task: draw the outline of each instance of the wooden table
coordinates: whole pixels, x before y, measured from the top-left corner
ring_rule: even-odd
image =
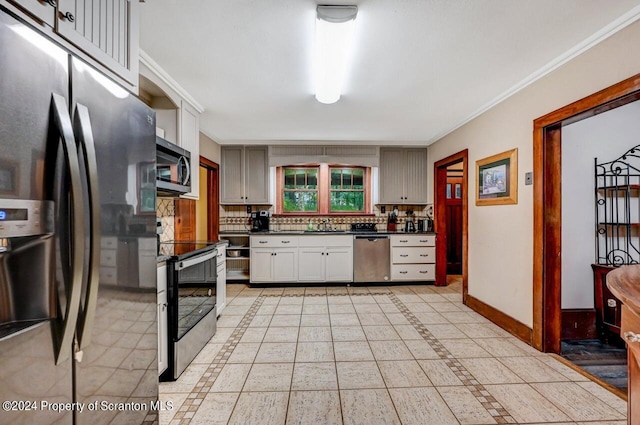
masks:
[[[621,335],[627,344],[628,362],[628,402],[627,423],[631,425],[640,425],[640,265],[634,265],[621,267],[607,274],[607,285],[611,292],[623,303],[622,312]]]

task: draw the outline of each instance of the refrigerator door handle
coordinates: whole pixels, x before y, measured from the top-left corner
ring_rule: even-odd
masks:
[[[90,345],[96,308],[99,283],[100,255],[101,251],[101,237],[100,199],[98,187],[98,172],[93,132],[88,107],[77,103],[74,118],[74,128],[78,143],[83,153],[88,181],[89,202],[90,238],[88,273],[88,281],[83,310],[81,314],[78,332],[79,350],[83,350]]]
[[[63,322],[62,333],[57,342],[56,353],[56,365],[68,359],[71,354],[80,306],[84,253],[84,238],[83,234],[84,228],[82,182],[74,135],[65,97],[53,92],[52,97],[52,104],[53,120],[59,132],[68,169],[72,202],[72,229],[73,233],[71,243],[72,252],[71,267],[71,285],[68,292],[66,307],[66,316]]]

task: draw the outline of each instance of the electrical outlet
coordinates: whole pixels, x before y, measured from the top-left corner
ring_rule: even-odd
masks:
[[[531,172],[526,172],[525,175],[525,185],[532,185],[533,183],[533,173]]]
[[[380,208],[382,214],[385,214],[386,212],[386,206],[384,205],[383,204]]]
[[[247,214],[251,214],[252,210],[252,209],[251,205],[247,205],[246,208],[246,210]]]

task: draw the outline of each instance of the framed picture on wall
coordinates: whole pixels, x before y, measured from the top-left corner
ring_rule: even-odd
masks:
[[[476,179],[477,183],[476,198],[476,206],[494,205],[517,204],[517,149],[513,149],[476,161]]]

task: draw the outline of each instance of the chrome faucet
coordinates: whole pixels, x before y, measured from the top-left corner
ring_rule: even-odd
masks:
[[[318,231],[331,231],[332,229],[331,223],[329,219],[323,219],[322,222],[318,223],[317,228]]]

